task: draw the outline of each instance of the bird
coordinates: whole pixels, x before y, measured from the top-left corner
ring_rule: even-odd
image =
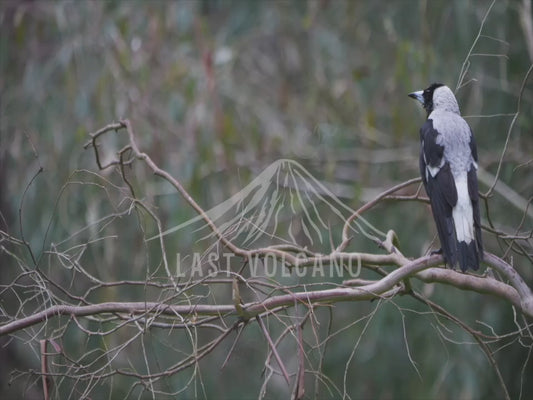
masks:
[[[481,232],[477,173],[478,165],[477,147],[471,128],[461,115],[458,103],[454,94],[449,87],[441,83],[432,83],[428,88],[407,94],[408,96],[419,101],[427,112],[427,119],[420,129],[420,141],[421,145],[419,163],[421,178],[429,199],[441,246],[441,249],[435,252],[443,255],[445,263],[454,270],[458,264],[463,273],[468,269],[478,270],[483,257],[483,248]]]

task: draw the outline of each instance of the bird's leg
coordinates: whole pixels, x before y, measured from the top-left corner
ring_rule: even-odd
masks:
[[[443,254],[443,250],[441,247],[440,249],[431,251],[430,255],[439,255]]]

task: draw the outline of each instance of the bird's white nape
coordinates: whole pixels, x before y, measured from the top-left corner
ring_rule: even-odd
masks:
[[[460,114],[459,106],[457,102],[456,98],[454,94],[448,86],[441,86],[436,88],[433,94],[433,110],[439,110],[452,112],[458,114]]]

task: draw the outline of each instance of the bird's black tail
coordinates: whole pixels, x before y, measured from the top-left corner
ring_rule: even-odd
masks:
[[[474,222],[475,238],[468,243],[458,240],[451,209],[445,206],[444,202],[434,201],[435,197],[431,201],[442,252],[446,264],[453,270],[458,264],[463,272],[470,268],[477,271],[483,256],[483,251],[481,239],[481,230],[479,222],[479,209],[474,208]]]
[[[469,267],[475,270],[479,270],[479,264],[483,255],[479,250],[476,239],[469,242],[471,243],[461,242],[457,242],[458,258],[459,264],[462,271],[465,272]]]
[[[483,254],[481,235],[480,215],[478,201],[477,181],[474,168],[468,173],[469,185],[469,198],[472,209],[472,217],[458,215],[458,218],[466,218],[461,227],[456,227],[454,219],[454,209],[459,201],[457,191],[449,188],[456,189],[456,184],[451,173],[449,165],[447,162],[440,170],[434,178],[428,178],[426,190],[430,196],[430,202],[444,258],[447,265],[454,269],[458,264],[463,272],[470,268],[477,271]],[[459,241],[457,229],[462,229],[460,237],[469,239],[468,243],[463,240]],[[464,224],[473,223],[473,231],[464,228]]]

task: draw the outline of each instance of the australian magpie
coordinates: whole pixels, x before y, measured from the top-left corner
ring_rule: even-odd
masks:
[[[463,272],[470,268],[477,270],[483,254],[481,233],[477,176],[478,160],[476,144],[469,125],[461,116],[457,101],[451,89],[441,83],[433,83],[427,89],[410,93],[409,96],[421,102],[427,113],[427,120],[420,129],[421,151],[419,164],[423,183],[429,198],[445,262],[453,269],[458,264]]]

